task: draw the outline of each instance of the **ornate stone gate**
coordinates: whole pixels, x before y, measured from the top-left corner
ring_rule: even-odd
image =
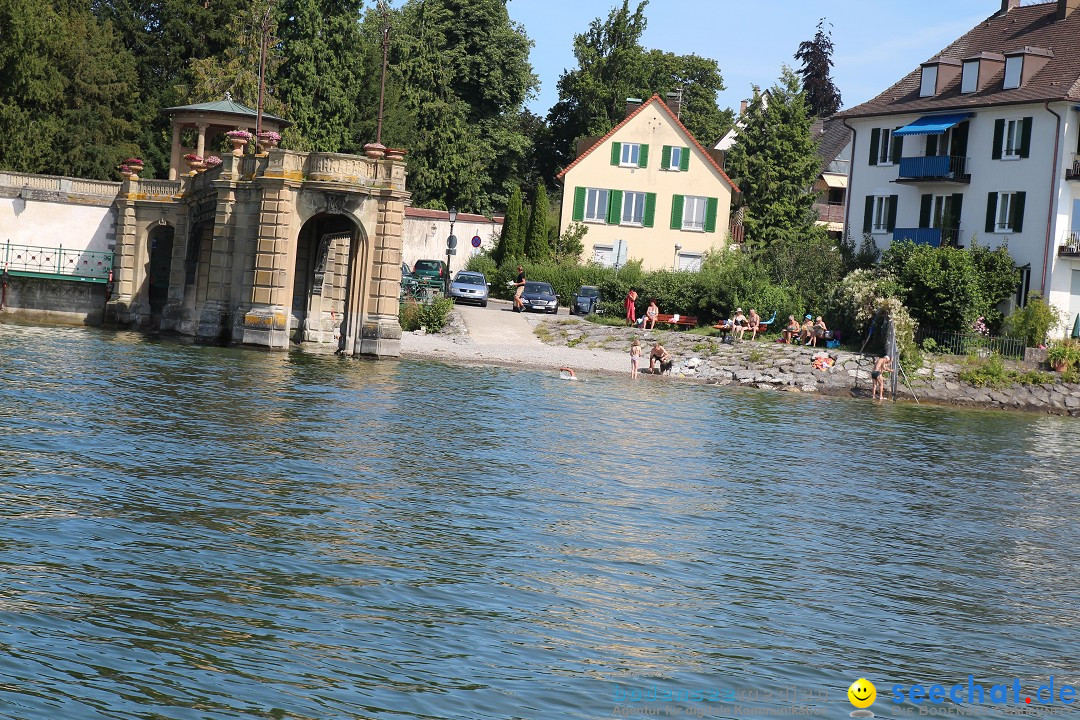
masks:
[[[397,318],[404,210],[409,198],[405,187],[406,171],[404,159],[273,150],[263,155],[226,156],[219,167],[171,181],[129,179],[124,182],[117,201],[116,291],[106,317],[118,323],[177,332],[205,341],[228,341],[285,350],[294,341],[330,346],[347,355],[397,356],[401,334]],[[161,311],[151,305],[151,244],[165,225],[173,228],[167,299]],[[164,275],[159,258],[154,263],[154,277]]]

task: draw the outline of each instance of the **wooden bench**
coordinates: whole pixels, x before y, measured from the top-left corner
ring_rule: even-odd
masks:
[[[697,327],[697,318],[692,316],[677,315],[669,314],[658,314],[656,317],[656,323],[663,323],[673,325],[677,327],[692,328]]]

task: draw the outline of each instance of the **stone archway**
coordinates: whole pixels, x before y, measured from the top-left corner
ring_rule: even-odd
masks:
[[[294,343],[309,342],[331,344],[337,349],[344,330],[344,319],[346,315],[352,248],[360,239],[359,228],[351,218],[342,214],[319,213],[308,219],[301,227],[297,241],[293,273],[292,296],[289,308],[289,338]]]
[[[166,224],[156,226],[149,232],[147,242],[149,257],[147,272],[147,300],[151,321],[159,320],[162,312],[168,301],[175,230],[172,225]]]

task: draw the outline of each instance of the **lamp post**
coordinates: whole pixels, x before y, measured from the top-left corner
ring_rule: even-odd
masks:
[[[447,254],[445,286],[445,294],[448,298],[450,291],[450,261],[451,257],[456,251],[457,239],[453,232],[454,225],[457,217],[457,213],[456,208],[451,207],[448,212],[450,224],[450,233],[447,242]]]
[[[683,247],[682,243],[676,243],[674,247],[675,247],[675,254],[673,264],[673,271],[678,271],[678,259],[679,253]]]

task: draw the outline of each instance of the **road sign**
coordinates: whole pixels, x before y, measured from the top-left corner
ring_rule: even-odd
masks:
[[[453,249],[457,247],[458,241],[455,235],[450,235],[447,240],[447,246],[449,249]]]
[[[472,247],[477,248],[481,247],[482,241],[480,236],[476,235],[471,239],[471,243]]]
[[[456,255],[456,249],[454,248],[448,248],[447,250],[447,254],[448,256],[452,256]]]

